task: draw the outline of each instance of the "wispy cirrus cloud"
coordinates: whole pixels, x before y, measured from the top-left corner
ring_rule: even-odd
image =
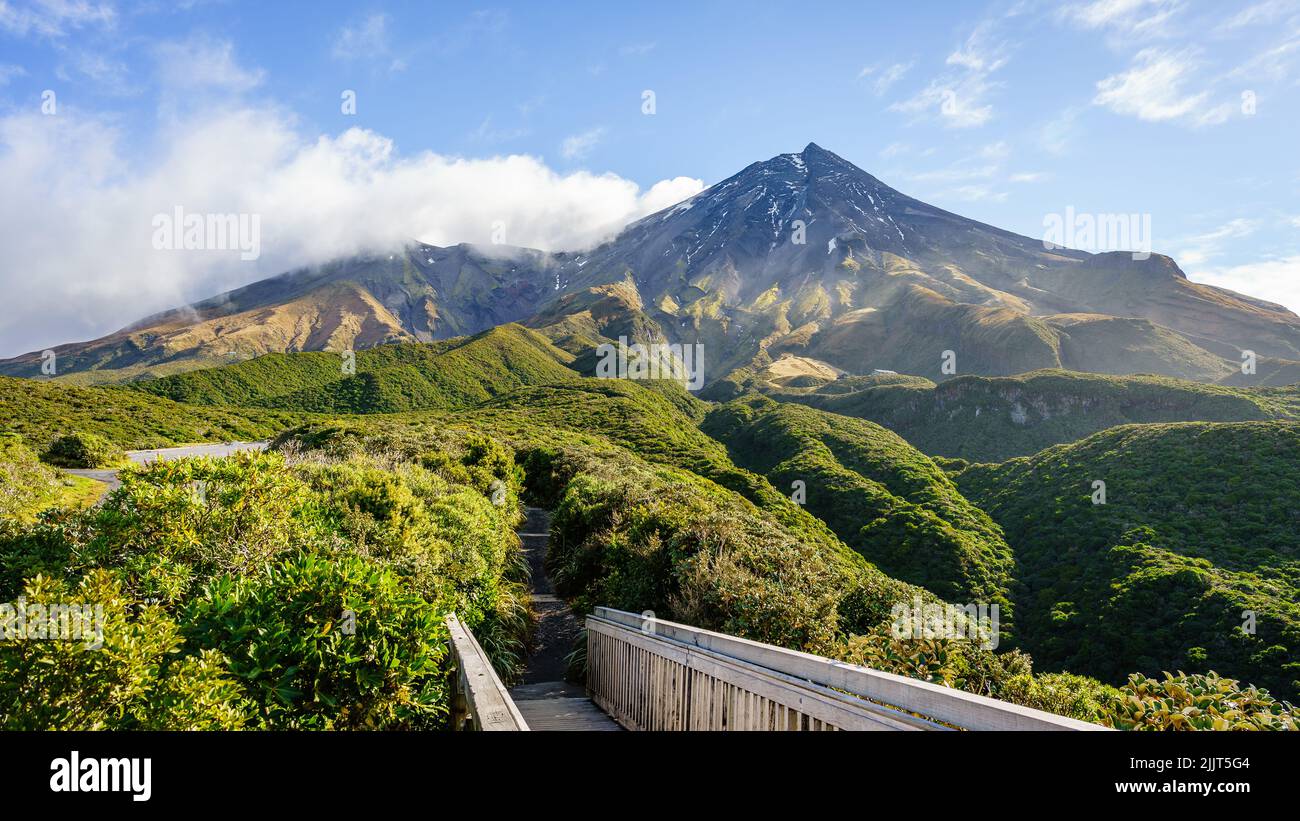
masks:
[[[509,142],[528,136],[532,132],[529,128],[521,126],[513,127],[498,127],[494,125],[493,119],[489,114],[469,136],[474,142],[492,145]]]
[[[985,21],[975,26],[964,42],[947,56],[945,63],[950,69],[932,80],[920,91],[908,99],[890,105],[890,110],[914,116],[929,114],[938,116],[940,122],[950,128],[971,128],[984,125],[993,118],[993,107],[987,98],[1002,84],[992,79],[992,75],[1007,64],[1012,46],[999,36],[993,21]]]
[[[561,154],[565,159],[576,160],[584,158],[603,140],[607,130],[603,126],[593,128],[583,132],[566,137],[562,142],[560,148]]]
[[[1051,119],[1039,126],[1036,131],[1036,141],[1039,148],[1050,155],[1065,155],[1077,138],[1080,117],[1084,107],[1071,105],[1062,110]]]
[[[0,28],[17,36],[34,35],[49,38],[62,38],[74,30],[93,27],[112,27],[117,19],[117,12],[112,3],[83,0],[0,0]]]
[[[630,43],[620,47],[619,51],[621,55],[631,57],[640,57],[648,55],[656,49],[658,43],[651,41],[648,42]]]
[[[1043,181],[1048,177],[1040,172],[1008,172],[1007,167],[1014,159],[1014,153],[1009,143],[1003,139],[982,146],[976,150],[944,166],[915,172],[901,172],[899,176],[920,186],[925,196],[941,201],[978,202],[1004,202],[1010,197],[1005,185],[1009,183],[1020,184]]]
[[[1199,265],[1222,255],[1226,243],[1250,236],[1256,232],[1260,226],[1260,220],[1244,218],[1235,218],[1202,233],[1175,239],[1172,244],[1174,258],[1184,264]]]
[[[1196,126],[1212,125],[1224,122],[1233,111],[1231,103],[1212,103],[1210,91],[1191,91],[1186,88],[1196,75],[1198,64],[1196,52],[1189,50],[1174,52],[1152,47],[1140,50],[1127,69],[1098,81],[1093,103],[1117,113],[1150,122],[1175,122]]]
[[[1092,2],[1071,4],[1061,8],[1058,13],[1064,20],[1085,29],[1105,30],[1113,36],[1128,40],[1161,37],[1169,33],[1168,28],[1172,20],[1184,8],[1183,0],[1092,0]]]
[[[857,80],[861,81],[869,79],[871,88],[876,97],[882,96],[909,72],[913,66],[915,62],[897,62],[886,65],[873,65],[864,67],[857,76]]]
[[[165,41],[155,45],[154,54],[159,69],[158,74],[164,87],[180,91],[211,90],[225,92],[240,93],[253,89],[262,83],[265,74],[261,69],[247,68],[238,61],[233,43],[203,35],[196,35],[186,39]]]
[[[372,13],[358,21],[343,25],[335,36],[331,53],[336,59],[349,60],[375,56],[377,54],[386,54],[389,49],[388,31],[389,19],[387,15],[382,13]]]
[[[1235,14],[1224,23],[1224,28],[1235,29],[1260,25],[1267,25],[1279,22],[1294,14],[1300,13],[1300,0],[1265,0],[1246,7]]]
[[[395,55],[391,41],[391,18],[385,13],[372,13],[360,19],[344,25],[337,32],[331,47],[331,55],[337,60],[345,62],[366,62],[381,65],[391,72],[404,70],[407,65],[406,59]]]

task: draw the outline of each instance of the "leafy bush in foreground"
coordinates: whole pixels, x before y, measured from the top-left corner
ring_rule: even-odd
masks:
[[[93,515],[93,533],[79,553],[80,561],[93,565],[116,566],[126,571],[141,595],[176,603],[205,581],[221,573],[250,574],[280,554],[326,543],[329,535],[328,522],[305,484],[290,471],[280,455],[246,452],[222,459],[187,459],[124,469],[120,474],[123,485]]]
[[[848,662],[918,679],[1086,721],[1101,721],[1113,702],[1116,690],[1095,680],[1067,673],[1034,673],[1030,656],[1020,651],[994,652],[961,640],[896,638],[885,627],[864,635],[850,637],[838,657]]]
[[[184,609],[182,621],[188,642],[223,653],[254,705],[258,726],[275,729],[425,729],[435,727],[446,712],[444,657],[446,634],[438,608],[406,588],[398,575],[357,556],[327,557],[304,552],[273,564],[262,574],[245,577],[223,576],[208,583],[200,596]]]
[[[320,454],[245,453],[224,459],[183,460],[123,470],[123,484],[100,508],[47,514],[32,525],[0,520],[0,602],[26,591],[65,602],[73,590],[103,606],[108,626],[104,651],[82,650],[67,642],[0,641],[0,672],[11,673],[0,686],[0,706],[30,702],[49,706],[27,715],[8,709],[12,727],[189,728],[215,727],[416,729],[440,726],[446,714],[444,615],[453,608],[478,637],[506,679],[516,670],[529,621],[514,526],[519,514],[514,486],[491,483],[514,468],[508,452],[485,440],[446,442],[453,461],[437,470],[362,449],[340,460]]]
[[[1275,700],[1268,692],[1213,673],[1190,675],[1180,672],[1176,675],[1166,672],[1163,682],[1136,673],[1131,676],[1106,716],[1105,723],[1118,729],[1139,730],[1300,730],[1300,708]]]
[[[102,607],[103,648],[93,649],[89,640],[12,639],[0,645],[0,729],[45,730],[92,730],[103,729],[188,730],[237,729],[244,726],[249,714],[238,680],[231,674],[221,653],[210,648],[187,654],[178,624],[163,608],[132,599],[109,571],[97,570],[87,574],[75,588],[49,577],[35,576],[23,591],[26,604],[77,603]]]

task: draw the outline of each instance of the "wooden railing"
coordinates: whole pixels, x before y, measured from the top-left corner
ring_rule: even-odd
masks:
[[[446,624],[450,633],[450,648],[455,671],[452,677],[451,726],[457,730],[507,731],[527,731],[529,728],[481,647],[470,631],[462,625],[453,613],[446,617]]]
[[[629,730],[1105,730],[1099,726],[905,677],[623,611],[600,607],[588,620],[588,689],[595,703]]]

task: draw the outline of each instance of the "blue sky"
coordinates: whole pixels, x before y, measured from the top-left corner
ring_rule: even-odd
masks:
[[[13,186],[0,202],[0,287],[7,296],[37,290],[0,324],[0,356],[112,330],[150,311],[400,234],[435,242],[482,241],[499,213],[515,244],[565,248],[594,242],[626,221],[718,181],[748,164],[816,141],[912,196],[1000,227],[1041,237],[1046,215],[1065,212],[1151,214],[1153,249],[1174,255],[1188,275],[1300,308],[1300,159],[1295,148],[1300,96],[1300,1],[1088,0],[1076,3],[866,2],[448,3],[130,2],[111,0],[0,0],[0,173]],[[197,211],[255,210],[263,215],[265,253],[251,264],[233,255],[161,255],[148,247],[149,216],[176,205]],[[341,111],[343,92],[355,91],[356,114]],[[47,90],[58,104],[52,117],[40,109]],[[654,92],[654,114],[643,112],[645,91]]]

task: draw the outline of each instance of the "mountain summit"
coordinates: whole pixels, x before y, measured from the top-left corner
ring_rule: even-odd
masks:
[[[281,275],[182,309],[150,318],[96,341],[56,347],[61,372],[103,371],[92,378],[135,378],[281,351],[362,348],[397,341],[425,341],[469,334],[515,320],[538,329],[578,356],[595,344],[620,335],[706,345],[711,381],[785,355],[853,374],[885,369],[942,379],[952,374],[940,366],[950,356],[956,373],[1011,374],[1049,366],[1104,373],[1146,372],[1210,381],[1232,378],[1247,349],[1287,374],[1289,360],[1300,360],[1300,318],[1281,306],[1188,280],[1170,257],[1048,249],[1043,242],[970,220],[907,196],[812,142],[800,151],[753,164],[693,197],[629,225],[611,240],[587,252],[553,254],[527,249],[411,244],[392,253],[361,256]],[[41,358],[35,353],[0,362],[0,373],[37,376]]]

